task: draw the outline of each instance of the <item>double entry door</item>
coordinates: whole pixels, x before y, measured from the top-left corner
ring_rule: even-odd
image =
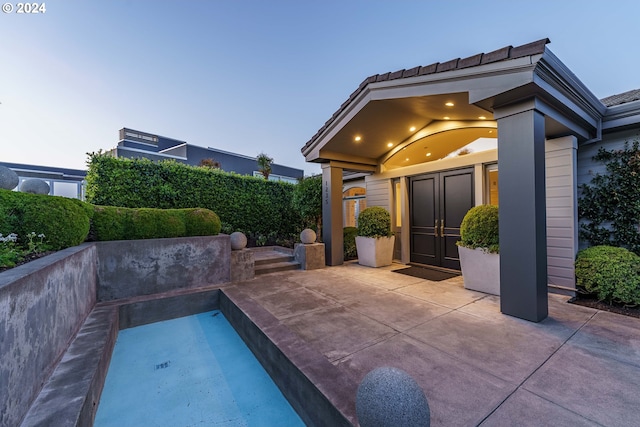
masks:
[[[474,206],[473,175],[473,168],[426,174],[410,178],[410,261],[414,263],[430,265],[459,270],[460,266],[458,251],[456,243],[460,238],[460,225],[464,216],[470,208]]]

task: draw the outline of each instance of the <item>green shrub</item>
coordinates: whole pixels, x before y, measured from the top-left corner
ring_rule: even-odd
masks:
[[[635,305],[640,304],[640,257],[624,248],[608,246],[603,245],[591,247],[583,250],[578,253],[575,264],[575,271],[578,287],[591,294],[596,294],[599,300],[604,301]]]
[[[106,206],[96,206],[92,223],[92,236],[99,241],[162,238],[210,235],[217,235],[221,227],[219,219],[215,213],[209,210],[197,208],[193,209],[163,209],[141,208],[137,209]]]
[[[18,236],[18,243],[24,246],[28,244],[27,235],[32,232],[45,235],[44,242],[47,250],[58,250],[77,245],[85,241],[89,231],[90,219],[87,213],[88,209],[82,201],[62,197],[15,192],[7,190],[0,190],[0,232],[4,235],[15,232]]]
[[[486,249],[489,253],[499,253],[499,222],[498,207],[493,205],[480,205],[470,209],[464,217],[460,227],[461,240],[457,244],[471,249],[482,248]]]
[[[191,166],[173,161],[153,162],[147,159],[128,159],[116,158],[100,153],[89,154],[89,167],[87,175],[87,201],[97,205],[118,206],[132,208],[158,208],[165,209],[206,208],[216,213],[225,225],[225,230],[240,230],[248,235],[252,233],[266,236],[274,233],[279,236],[286,236],[299,233],[303,227],[299,211],[292,208],[292,201],[295,185],[285,182],[267,181],[262,178],[240,175],[215,169]]]
[[[357,258],[357,254],[355,238],[357,235],[358,229],[355,227],[345,227],[343,230],[343,238],[344,256],[344,260],[349,260]]]
[[[393,235],[391,231],[391,219],[388,211],[381,207],[373,206],[365,209],[358,215],[358,235],[360,236],[377,238],[382,237],[389,237]]]
[[[218,216],[212,210],[196,208],[194,209],[185,209],[184,213],[186,228],[186,232],[188,236],[216,235],[220,233],[221,229],[221,222]]]

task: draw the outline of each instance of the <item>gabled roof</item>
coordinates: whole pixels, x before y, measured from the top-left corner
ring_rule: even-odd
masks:
[[[407,78],[467,68],[544,53],[546,44],[550,43],[550,39],[546,38],[516,47],[510,45],[488,53],[480,53],[463,59],[459,58],[440,63],[435,63],[425,66],[418,66],[413,68],[373,75],[365,79],[332,116],[304,146],[301,151],[304,151],[308,147],[327,129],[347,106],[365,89],[368,84],[373,83]]]
[[[627,103],[635,101],[640,100],[640,89],[635,89],[623,93],[609,96],[600,100],[605,106],[610,107]]]

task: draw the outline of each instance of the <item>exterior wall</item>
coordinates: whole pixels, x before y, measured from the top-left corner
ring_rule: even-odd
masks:
[[[94,244],[85,244],[69,248],[0,274],[0,426],[18,426],[47,378],[96,302],[96,250]]]
[[[230,282],[231,245],[228,235],[105,242],[96,243],[98,254],[97,273],[98,301],[106,301],[143,295],[155,294],[178,289],[198,288],[207,285]]]
[[[547,271],[549,284],[575,289],[575,282],[574,261],[578,246],[576,172],[576,158],[577,142],[574,137],[565,137],[552,140],[547,140],[545,145],[546,185],[547,247]]]
[[[392,195],[391,180],[383,178],[377,180],[375,176],[371,176],[365,180],[366,188],[366,203],[368,207],[373,206],[377,206],[382,207],[391,213]]]

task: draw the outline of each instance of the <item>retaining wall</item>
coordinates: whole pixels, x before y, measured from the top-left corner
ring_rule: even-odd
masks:
[[[0,274],[0,427],[19,425],[71,342],[98,300],[106,301],[225,283],[230,281],[231,248],[228,235],[88,243],[63,250]],[[135,312],[123,313],[125,319],[135,323]]]
[[[96,302],[96,249],[94,244],[85,244],[69,248],[0,274],[0,426],[18,426],[30,405]]]

